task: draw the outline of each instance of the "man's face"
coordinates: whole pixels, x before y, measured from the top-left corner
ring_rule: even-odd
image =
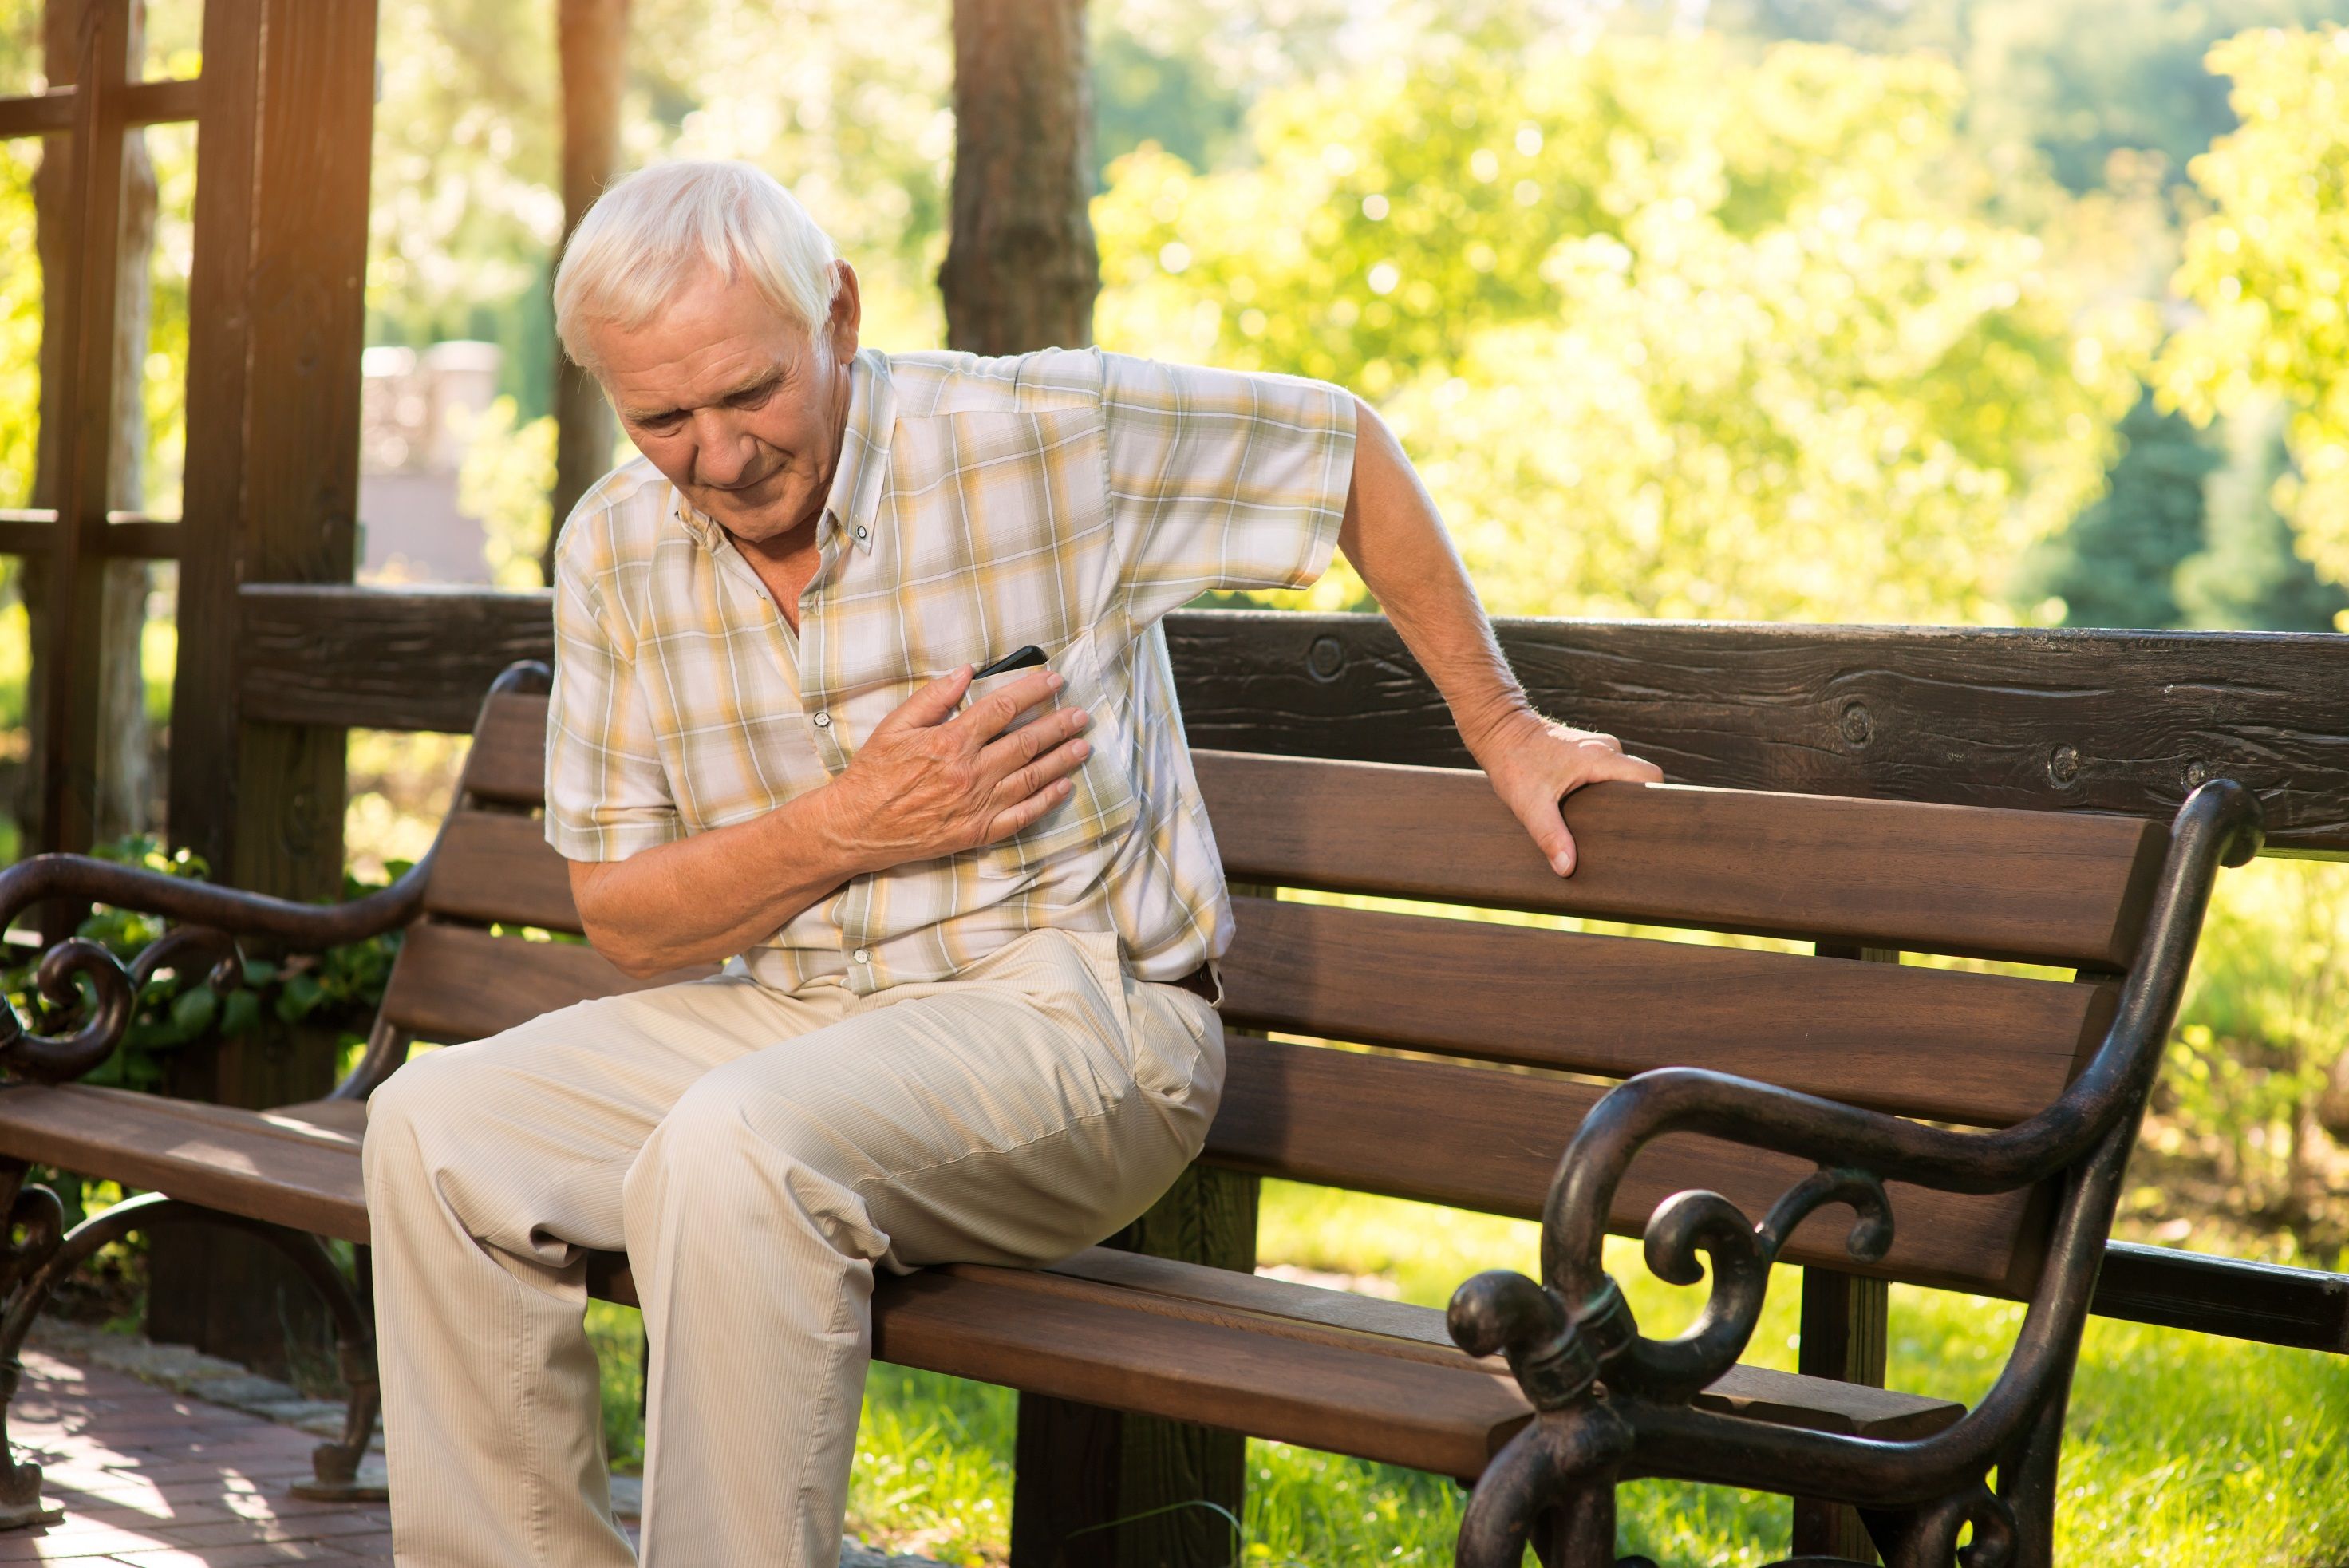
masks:
[[[856,350],[859,311],[856,281],[847,264],[839,262],[832,315],[813,337],[780,315],[749,282],[704,273],[652,322],[630,333],[605,324],[589,329],[603,383],[627,433],[640,452],[698,507],[744,543],[773,543],[820,515],[836,464],[849,400],[849,365]]]

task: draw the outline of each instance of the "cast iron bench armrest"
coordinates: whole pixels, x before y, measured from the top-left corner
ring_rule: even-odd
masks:
[[[0,932],[33,906],[48,900],[97,901],[181,922],[139,954],[128,971],[99,945],[77,937],[44,952],[35,976],[39,995],[59,1007],[78,1000],[77,977],[90,981],[96,1002],[77,1030],[57,1037],[33,1033],[9,1005],[0,1003],[0,1073],[50,1084],[80,1077],[107,1060],[129,1025],[140,988],[159,971],[206,965],[218,990],[241,982],[235,937],[267,937],[296,950],[314,951],[364,940],[406,926],[417,917],[449,823],[445,817],[430,848],[410,869],[384,889],[346,903],[315,905],[161,874],[80,855],[39,855],[0,872]],[[524,659],[507,666],[485,694],[483,709],[506,692],[546,690],[551,675],[543,663]],[[361,1096],[388,1070],[375,1050],[336,1094]]]
[[[1582,1477],[1611,1469],[1631,1452],[1643,1410],[1681,1407],[1744,1355],[1764,1303],[1771,1266],[1795,1229],[1818,1208],[1841,1202],[1856,1214],[1847,1250],[1862,1264],[1881,1261],[1894,1235],[1887,1180],[1969,1194],[2015,1190],[2067,1171],[2073,1176],[2024,1334],[2006,1372],[1978,1410],[1920,1449],[1971,1449],[2011,1440],[2009,1416],[2030,1404],[2022,1390],[2054,1374],[2085,1311],[2127,1150],[2162,1054],[2218,867],[2246,862],[2261,846],[2260,808],[2248,789],[2220,780],[2200,787],[2180,808],[2139,958],[2128,975],[2115,1020],[2089,1065],[2038,1116],[2000,1131],[1972,1132],[1939,1127],[1713,1071],[1671,1066],[1633,1076],[1605,1096],[1582,1121],[1560,1163],[1545,1203],[1541,1283],[1505,1270],[1480,1274],[1459,1287],[1447,1315],[1452,1337],[1473,1355],[1502,1353],[1539,1417],[1480,1483],[1459,1561],[1467,1568],[1509,1561],[1539,1511],[1562,1505]],[[1811,1160],[1818,1168],[1783,1194],[1758,1224],[1718,1192],[1682,1190],[1659,1205],[1645,1228],[1645,1262],[1658,1277],[1683,1286],[1704,1279],[1700,1251],[1712,1261],[1712,1292],[1695,1324],[1671,1341],[1643,1337],[1602,1257],[1618,1186],[1643,1147],[1671,1133],[1692,1133]]]
[[[77,977],[88,979],[97,997],[77,1030],[52,1037],[31,1032],[10,1005],[0,1005],[0,1067],[14,1076],[50,1083],[77,1078],[100,1065],[119,1044],[131,1020],[140,989],[159,971],[205,968],[220,991],[242,983],[235,936],[266,936],[300,950],[318,950],[378,935],[412,921],[419,907],[433,857],[430,853],[388,887],[349,903],[315,905],[177,877],[86,856],[39,855],[0,872],[0,929],[35,904],[54,899],[98,902],[181,921],[141,951],[127,969],[99,944],[78,937],[62,941],[43,953],[36,973],[40,996],[62,1007],[78,1000]]]

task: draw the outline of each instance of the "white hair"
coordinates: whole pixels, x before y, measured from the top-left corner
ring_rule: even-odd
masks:
[[[634,332],[657,317],[701,271],[714,271],[732,282],[747,277],[779,313],[819,338],[835,292],[835,246],[792,194],[765,171],[741,161],[685,161],[652,166],[616,182],[595,201],[564,248],[553,291],[557,332],[571,358],[592,372],[597,369],[587,341],[588,330],[598,324]]]

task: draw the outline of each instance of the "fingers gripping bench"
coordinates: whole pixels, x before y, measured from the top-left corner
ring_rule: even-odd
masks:
[[[1201,752],[1195,760],[1233,882],[1801,940],[1816,952],[1704,945],[1242,895],[1225,986],[1230,1035],[1228,1085],[1204,1159],[1238,1170],[1546,1220],[1544,1281],[1480,1275],[1444,1314],[1391,1302],[1099,1247],[1040,1272],[961,1265],[884,1282],[873,1302],[875,1355],[901,1364],[1432,1471],[1474,1484],[1463,1562],[1613,1563],[1612,1484],[1626,1474],[1672,1475],[1857,1503],[1897,1563],[1948,1563],[1963,1521],[2020,1563],[2044,1563],[2064,1397],[2117,1183],[2217,863],[2256,846],[2255,807],[2232,784],[2205,786],[2171,827],[2132,819],[1689,789],[1595,785],[1568,802],[1582,868],[1558,880],[1475,773]],[[512,928],[578,932],[565,866],[541,836],[544,670],[517,665],[485,701],[455,805],[430,855],[388,890],[336,909],[296,905],[69,857],[38,857],[0,874],[0,915],[63,897],[147,909],[181,922],[127,973],[91,943],[63,943],[44,958],[44,994],[67,1002],[78,976],[98,997],[70,1033],[43,1037],[0,1019],[0,1178],[17,1238],[5,1253],[0,1359],[8,1370],[49,1288],[96,1247],[145,1223],[205,1219],[261,1232],[295,1257],[336,1304],[354,1402],[346,1438],[318,1450],[321,1482],[349,1484],[376,1412],[366,1316],[315,1238],[367,1239],[358,1156],[366,1097],[420,1042],[463,1043],[576,1001],[688,977],[631,981],[583,943],[524,940]],[[399,927],[407,933],[363,1060],[328,1099],[259,1114],[73,1084],[114,1049],[145,977],[221,964],[241,933],[318,948]],[[2014,1360],[1982,1407],[1740,1366],[1772,1260],[2032,1301]],[[1658,1272],[1686,1282],[1713,1260],[1712,1303],[1688,1338],[1645,1341],[1597,1263],[1600,1234],[1645,1231]],[[61,1236],[55,1199],[25,1179],[39,1161],[148,1191]],[[2049,980],[1860,961],[1879,950],[2009,958],[2075,972]],[[39,1516],[38,1468],[0,1474],[0,1520]],[[590,1269],[597,1294],[633,1300],[624,1257]]]

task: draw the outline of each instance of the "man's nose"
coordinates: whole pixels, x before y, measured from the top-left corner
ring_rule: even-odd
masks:
[[[722,488],[737,485],[750,474],[755,464],[757,443],[750,435],[710,410],[697,417],[695,476],[698,483]]]

